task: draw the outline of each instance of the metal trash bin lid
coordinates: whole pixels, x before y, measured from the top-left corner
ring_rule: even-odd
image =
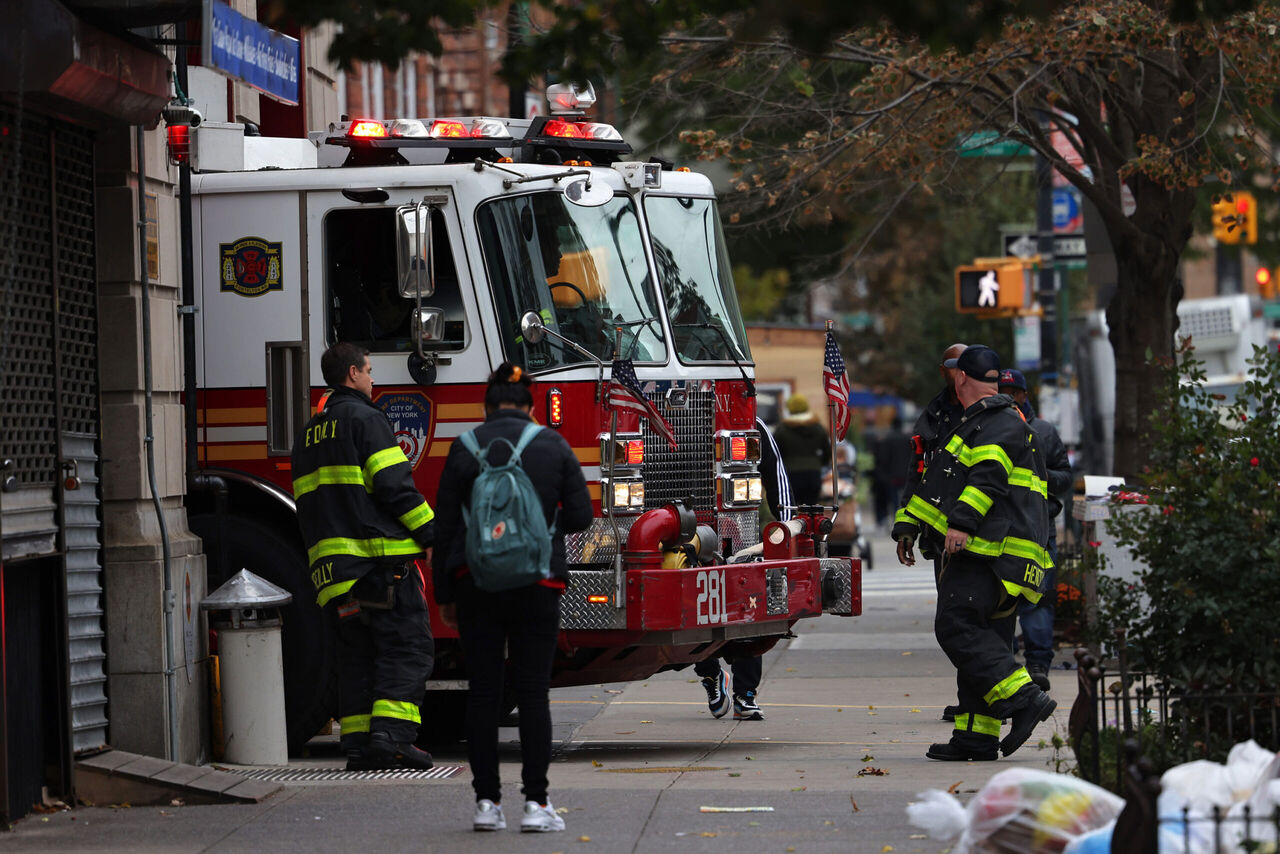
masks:
[[[282,606],[291,602],[292,597],[289,592],[254,574],[246,569],[243,569],[199,603],[201,610],[219,610],[258,609]]]

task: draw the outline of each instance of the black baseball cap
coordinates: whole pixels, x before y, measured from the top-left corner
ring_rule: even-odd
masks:
[[[1025,377],[1020,371],[1013,369],[1004,369],[1000,375],[999,384],[1002,388],[1007,387],[1011,387],[1025,391],[1027,390],[1027,383]]]
[[[994,384],[998,382],[1000,374],[1000,361],[996,352],[990,348],[983,345],[973,345],[968,347],[956,358],[944,360],[943,366],[947,368],[957,368],[970,377],[977,380]]]

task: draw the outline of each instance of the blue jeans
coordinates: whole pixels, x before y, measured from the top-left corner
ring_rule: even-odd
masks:
[[[1049,540],[1048,548],[1055,567],[1047,571],[1045,592],[1038,604],[1023,603],[1017,612],[1021,623],[1025,662],[1028,668],[1047,669],[1051,666],[1054,654],[1053,632],[1056,595],[1056,565],[1057,560],[1056,537]]]

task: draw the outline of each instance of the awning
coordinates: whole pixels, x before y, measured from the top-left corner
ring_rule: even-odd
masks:
[[[25,101],[89,124],[101,124],[108,120],[153,127],[170,96],[168,74],[171,64],[167,56],[153,49],[131,43],[87,24],[55,0],[23,0],[0,30],[0,93],[13,98],[21,87]]]

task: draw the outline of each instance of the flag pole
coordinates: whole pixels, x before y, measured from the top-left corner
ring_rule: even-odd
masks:
[[[615,609],[621,609],[623,605],[623,576],[622,545],[619,525],[615,513],[613,492],[615,487],[615,478],[614,471],[616,454],[618,410],[610,405],[610,428],[608,450],[609,496],[602,489],[601,496],[602,508],[606,513],[611,525],[615,545],[614,566],[614,585],[613,602]],[[620,357],[622,327],[615,327],[615,340],[614,361]],[[603,400],[608,405],[609,395],[601,389]],[[612,368],[609,379],[612,383]]]
[[[835,404],[827,394],[828,403],[829,427],[831,454],[832,498],[833,503],[832,510],[832,525],[839,513],[840,498],[839,493],[839,478],[837,466],[837,442],[835,434]],[[832,335],[834,321],[829,319],[825,321],[827,336]],[[824,351],[826,342],[824,339]]]

